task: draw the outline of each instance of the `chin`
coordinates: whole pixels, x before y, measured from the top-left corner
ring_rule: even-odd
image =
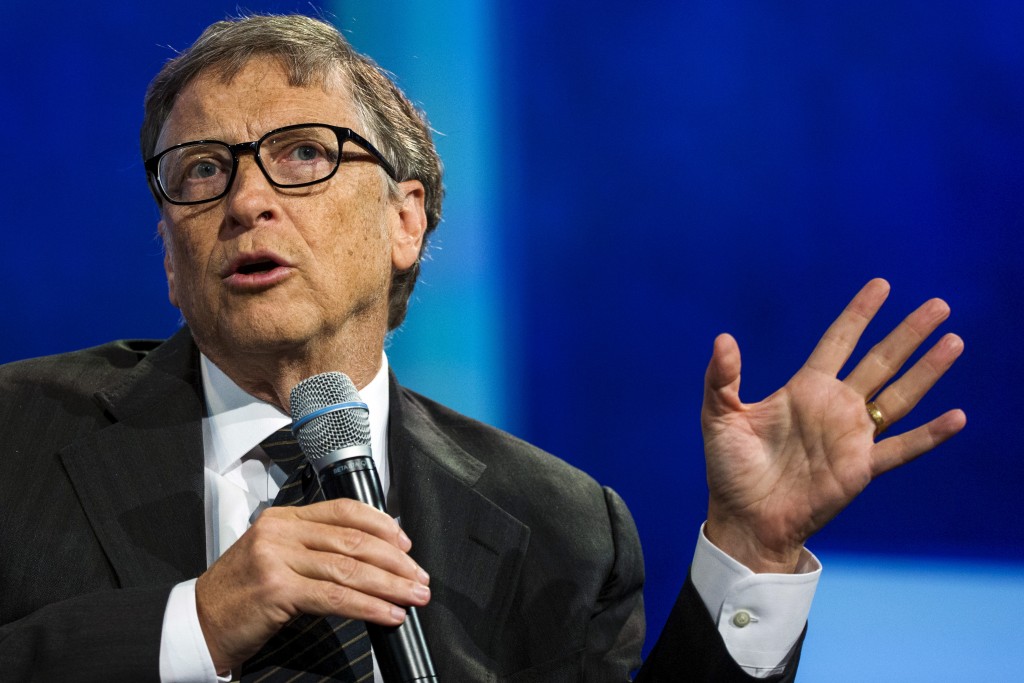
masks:
[[[201,349],[209,355],[208,349],[221,349],[227,353],[264,353],[303,346],[309,341],[311,334],[310,326],[297,324],[294,319],[284,319],[271,313],[254,311],[250,314],[240,315],[222,315],[211,320],[193,322],[186,316],[187,321]]]
[[[310,342],[310,335],[286,326],[278,327],[273,325],[269,325],[265,323],[251,326],[225,335],[234,350],[255,353],[278,352],[291,348],[301,348]]]

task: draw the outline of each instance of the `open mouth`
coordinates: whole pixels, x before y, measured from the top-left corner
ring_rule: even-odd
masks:
[[[275,261],[267,259],[243,264],[237,267],[236,272],[240,274],[247,275],[258,273],[268,272],[280,266],[280,264]]]
[[[262,251],[240,255],[225,267],[221,274],[232,287],[253,288],[263,288],[277,283],[291,275],[292,269],[287,261],[268,251]]]

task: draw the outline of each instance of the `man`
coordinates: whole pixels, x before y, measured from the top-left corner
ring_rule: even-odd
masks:
[[[216,24],[158,74],[147,95],[141,147],[158,206],[169,294],[188,326],[165,343],[120,342],[82,352],[13,364],[0,371],[0,413],[7,443],[0,571],[0,663],[8,680],[267,680],[368,680],[373,668],[361,621],[397,626],[418,606],[441,680],[623,681],[638,664],[643,637],[642,562],[635,528],[620,498],[562,462],[514,438],[454,413],[396,384],[383,353],[384,335],[402,322],[425,242],[440,218],[440,165],[425,122],[392,83],[327,24],[303,17],[256,17]],[[708,519],[680,599],[637,680],[793,680],[817,565],[803,543],[878,475],[936,446],[964,427],[964,413],[954,410],[906,434],[877,441],[881,430],[904,416],[962,352],[960,338],[947,334],[904,375],[883,389],[915,349],[949,314],[945,303],[932,299],[909,316],[841,381],[836,376],[889,289],[876,279],[861,290],[790,382],[759,405],[739,402],[740,352],[730,336],[717,338],[707,374],[703,416],[710,493]],[[288,473],[269,436],[288,424],[289,392],[302,378],[332,370],[348,374],[370,407],[372,441],[394,519],[352,501],[317,501],[307,473]],[[280,505],[287,492],[301,489],[307,505]]]

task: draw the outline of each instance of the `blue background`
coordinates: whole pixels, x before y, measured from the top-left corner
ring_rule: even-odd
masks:
[[[1021,644],[1013,619],[1024,609],[1024,527],[1019,502],[1024,467],[1019,450],[1024,151],[1024,4],[1013,2],[652,2],[598,6],[581,1],[335,2],[319,9],[389,70],[430,115],[447,168],[448,202],[407,323],[392,339],[388,353],[403,382],[563,456],[621,492],[635,514],[646,550],[650,631],[657,634],[683,576],[707,502],[698,421],[703,371],[716,333],[733,332],[744,354],[743,398],[756,401],[780,386],[800,365],[825,327],[866,279],[883,275],[894,285],[891,299],[865,338],[865,349],[925,298],[942,295],[954,309],[948,328],[966,339],[966,355],[905,423],[913,426],[953,406],[968,411],[967,431],[929,456],[879,480],[811,543],[827,564],[813,614],[802,680],[985,680],[1006,675]],[[187,47],[207,23],[238,11],[234,2],[47,4],[16,1],[0,8],[5,40],[0,45],[2,250],[0,361],[68,350],[120,337],[167,337],[179,321],[166,299],[154,206],[146,187],[136,141],[145,86],[173,50]],[[247,10],[317,12],[308,4],[254,2]]]

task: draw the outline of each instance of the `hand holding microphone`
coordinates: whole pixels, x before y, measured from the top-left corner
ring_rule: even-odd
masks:
[[[428,653],[414,654],[411,666],[392,666],[389,644],[379,645],[374,631],[389,632],[410,619],[410,610],[399,606],[424,605],[429,601],[429,578],[408,555],[411,543],[394,520],[373,506],[377,500],[383,505],[375,470],[357,470],[363,494],[301,506],[267,508],[247,532],[199,577],[194,590],[200,625],[217,672],[236,670],[297,614],[335,615],[366,621],[378,662],[386,681],[433,681]],[[338,417],[325,420],[314,418],[306,421],[300,431],[307,453],[331,454],[337,437],[329,431],[317,437],[322,427],[332,427]],[[330,473],[319,478],[329,498],[340,493]],[[344,441],[369,456],[368,429],[363,428],[364,440]],[[399,633],[418,635],[411,642],[423,642],[417,619],[415,628]],[[403,678],[392,673],[395,668],[428,678]],[[362,423],[369,423],[362,405]],[[303,400],[292,399],[293,408]],[[379,629],[371,624],[392,625]],[[351,397],[359,400],[353,387]],[[325,405],[346,402],[339,399]]]
[[[316,375],[300,382],[291,392],[290,401],[294,432],[305,456],[317,473],[323,492],[328,500],[343,498],[356,499],[386,513],[385,500],[371,453],[368,408],[360,399],[354,386],[345,374],[333,372]],[[385,683],[437,682],[437,678],[416,608],[408,605],[406,620],[396,628],[369,623],[365,624]]]

